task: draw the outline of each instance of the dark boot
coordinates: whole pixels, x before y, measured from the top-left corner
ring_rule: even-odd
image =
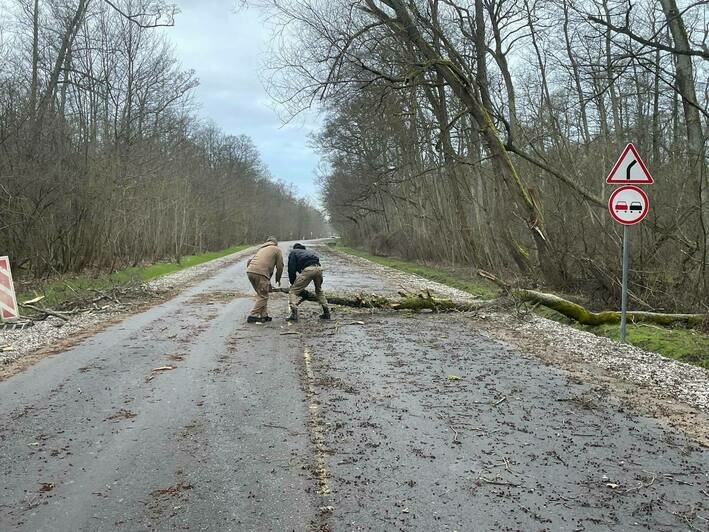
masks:
[[[323,314],[319,316],[321,320],[330,320],[331,318],[331,316],[329,308],[325,307],[323,307]]]
[[[292,309],[290,314],[288,318],[286,318],[286,321],[293,322],[297,322],[298,320],[297,310],[296,309]]]
[[[272,321],[272,317],[268,316],[262,316],[261,319],[261,321],[265,323],[266,322],[270,322]]]
[[[261,322],[261,318],[258,316],[249,315],[247,318],[247,323],[257,323]]]

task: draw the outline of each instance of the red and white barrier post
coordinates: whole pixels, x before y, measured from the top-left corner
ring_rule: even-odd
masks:
[[[0,258],[0,321],[16,321],[19,317],[19,312],[13,284],[9,258],[5,256]]]

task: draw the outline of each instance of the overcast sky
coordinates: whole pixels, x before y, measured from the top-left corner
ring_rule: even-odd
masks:
[[[253,139],[264,161],[275,178],[294,184],[297,194],[317,202],[317,189],[314,180],[318,157],[307,145],[307,137],[318,125],[317,117],[312,113],[283,126],[273,102],[262,85],[260,72],[272,35],[260,12],[254,9],[242,9],[234,11],[235,0],[175,0],[181,11],[173,27],[165,32],[176,47],[176,54],[185,69],[194,69],[200,82],[196,95],[201,115],[211,119],[227,133],[247,135]]]

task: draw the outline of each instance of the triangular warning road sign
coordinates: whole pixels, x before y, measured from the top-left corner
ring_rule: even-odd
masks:
[[[613,184],[653,184],[654,180],[639,155],[634,145],[630,142],[624,150],[606,180],[606,183]]]

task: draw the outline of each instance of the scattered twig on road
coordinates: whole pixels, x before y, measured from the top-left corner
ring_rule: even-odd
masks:
[[[512,474],[517,475],[517,473],[516,472],[512,470],[510,462],[508,458],[507,457],[503,457],[503,461],[505,466],[505,469]]]
[[[685,485],[690,486],[694,486],[693,483],[677,479],[674,475],[682,475],[683,473],[656,473],[649,471],[643,470],[644,473],[653,477],[653,478],[658,477]]]
[[[555,450],[551,450],[549,453],[550,455],[554,457],[561,463],[565,466],[568,467],[568,463],[560,457],[557,451]]]
[[[176,366],[168,365],[164,366],[161,366],[153,369],[152,372],[167,371],[176,369]]]
[[[640,483],[640,484],[634,487],[628,488],[625,491],[626,493],[642,489],[647,488],[653,485],[657,477],[653,475],[650,480],[647,484]]]
[[[482,481],[488,484],[504,486],[516,487],[520,487],[520,484],[513,483],[505,481],[495,479],[491,480],[481,475],[476,479]]]
[[[157,373],[176,369],[177,366],[167,365],[165,366],[161,366],[153,369],[150,376],[146,379],[146,382],[150,382],[155,376]]]
[[[507,396],[503,396],[502,398],[496,401],[475,401],[471,402],[472,404],[483,405],[488,405],[497,406],[502,403],[506,401],[507,401],[508,397]]]
[[[677,512],[671,512],[674,516],[681,520],[690,530],[696,530],[698,531],[701,530],[692,525],[687,515]]]
[[[457,445],[461,445],[462,442],[458,440],[458,432],[454,427],[451,422],[450,418],[446,417],[439,413],[437,413],[437,415],[441,420],[445,422],[454,433],[454,437],[452,441],[452,443]]]
[[[274,428],[280,429],[288,431],[292,431],[289,428],[281,425],[266,423],[262,423],[262,425],[263,427]]]

